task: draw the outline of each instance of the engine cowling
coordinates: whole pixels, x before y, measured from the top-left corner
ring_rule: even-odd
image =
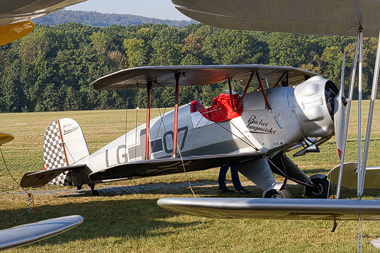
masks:
[[[309,79],[295,88],[294,92],[297,104],[296,114],[302,130],[306,136],[313,137],[324,137],[330,135],[334,130],[334,124],[333,120],[334,114],[334,98],[338,92],[336,85],[331,81],[320,76],[316,76]]]

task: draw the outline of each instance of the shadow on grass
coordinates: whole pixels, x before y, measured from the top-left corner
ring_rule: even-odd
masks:
[[[167,220],[178,215],[161,208],[156,204],[157,199],[142,199],[105,200],[98,197],[99,201],[95,200],[79,203],[70,203],[59,205],[46,205],[35,208],[36,213],[28,214],[25,209],[1,210],[0,215],[4,228],[15,226],[27,223],[37,222],[41,220],[76,214],[84,217],[84,222],[79,226],[60,235],[36,243],[40,245],[60,244],[78,240],[84,241],[96,238],[107,238],[111,237],[129,239],[145,237],[160,236],[173,233],[177,228],[195,227],[201,223],[195,219],[186,222],[176,222],[172,223]]]
[[[111,186],[100,189],[100,196],[105,197],[126,196],[138,194],[145,195],[163,195],[167,194],[174,195],[181,195],[179,196],[187,195],[191,198],[192,192],[188,186],[188,182],[175,182],[173,183],[152,183],[136,185],[142,189],[140,192],[125,191],[121,191],[122,188],[135,187],[133,186]],[[263,190],[256,186],[245,186],[246,189],[252,192],[250,194],[228,193],[218,193],[218,185],[214,182],[207,180],[199,180],[190,182],[196,197],[243,197],[262,198]],[[68,192],[67,194],[63,193],[56,195],[57,198],[78,198],[91,197],[92,193],[89,188],[86,188],[78,193]],[[298,198],[303,197],[304,191],[304,186],[296,184],[289,184],[285,187],[291,192],[293,198]],[[356,189],[353,190],[342,187],[341,198],[356,198]],[[365,189],[364,194],[366,197],[375,198],[380,196],[380,189]],[[336,193],[336,185],[332,183],[332,189],[331,191],[332,195]],[[233,189],[232,183],[228,183],[227,185],[229,189]],[[323,171],[317,169],[312,171],[315,173]]]

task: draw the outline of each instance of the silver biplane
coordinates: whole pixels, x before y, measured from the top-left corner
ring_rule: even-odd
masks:
[[[330,184],[324,174],[315,175],[310,178],[285,154],[287,150],[304,142],[302,153],[318,150],[318,146],[330,138],[334,131],[334,99],[339,92],[334,83],[312,72],[290,67],[252,65],[225,66],[180,66],[140,67],[122,70],[96,80],[92,85],[99,90],[113,90],[142,88],[147,89],[148,95],[147,123],[127,133],[94,153],[90,155],[80,127],[76,122],[70,119],[63,119],[53,122],[45,132],[44,147],[44,165],[46,170],[26,173],[20,182],[23,187],[43,186],[49,182],[59,185],[72,185],[80,187],[85,184],[92,186],[97,183],[133,178],[163,175],[182,172],[200,170],[226,165],[232,165],[263,190],[263,197],[276,197],[289,198],[291,193],[285,187],[288,179],[306,186],[306,193],[310,196],[327,198]],[[205,85],[226,81],[230,84],[235,79],[245,86],[244,94],[222,94],[215,98],[211,107],[206,108],[196,100],[178,108],[178,95],[180,86]],[[154,87],[176,87],[176,104],[174,110],[150,120],[150,92]],[[284,183],[277,183],[273,176],[273,171],[285,177]],[[307,137],[320,137],[312,143]],[[248,87],[253,87],[256,92],[248,93]]]
[[[70,5],[85,1],[86,0],[20,0],[14,1],[0,0],[0,46],[11,42],[21,38],[33,31],[35,25],[30,20],[59,10]],[[0,250],[7,249],[13,247],[27,244],[47,238],[63,232],[77,226],[83,222],[83,217],[78,215],[74,215],[45,220],[39,222],[27,224],[11,228],[0,230]],[[15,136],[5,133],[0,133],[0,146],[13,140]]]

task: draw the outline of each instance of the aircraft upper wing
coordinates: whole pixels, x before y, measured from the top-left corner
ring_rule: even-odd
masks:
[[[146,177],[171,174],[184,172],[184,167],[187,172],[192,171],[202,170],[215,167],[219,167],[228,164],[236,164],[240,162],[244,162],[261,157],[264,153],[263,151],[252,154],[243,153],[241,154],[217,155],[209,155],[178,158],[166,158],[150,160],[143,160],[117,165],[101,171],[93,173],[89,175],[90,179],[94,181],[110,181],[136,177]]]
[[[83,222],[83,217],[78,215],[73,215],[52,219],[46,220],[34,223],[19,226],[3,230],[0,231],[0,250],[8,249],[9,248],[31,243],[66,231],[78,225]]]
[[[364,220],[380,220],[380,205],[378,200],[361,200],[339,199],[281,199],[259,198],[164,198],[158,200],[157,204],[162,207],[173,212],[202,217],[224,219],[228,218],[237,219],[247,218],[262,219],[293,220],[314,220],[318,219],[323,220],[358,220],[360,212]]]
[[[111,74],[102,77],[94,81],[93,85],[96,90],[106,90],[110,91],[126,89],[146,88],[147,82],[152,82],[153,87],[162,87],[175,86],[175,73],[179,72],[185,74],[180,76],[180,86],[203,85],[212,84],[227,80],[228,77],[234,80],[242,81],[245,86],[253,70],[254,71],[259,71],[261,78],[267,78],[268,83],[274,85],[281,76],[288,71],[290,84],[299,83],[310,77],[317,75],[319,74],[292,67],[259,65],[255,63],[251,65],[205,65],[183,66],[153,66],[139,67],[121,70]],[[258,79],[252,78],[252,84],[256,83]]]
[[[365,36],[377,37],[380,29],[380,0],[268,0],[188,0],[172,0],[178,10],[188,17],[203,23],[216,27],[241,30],[247,30],[277,32],[302,33],[328,35],[340,35],[345,36],[349,31],[351,35],[356,35],[356,31],[349,28],[356,28],[360,22],[363,26]]]

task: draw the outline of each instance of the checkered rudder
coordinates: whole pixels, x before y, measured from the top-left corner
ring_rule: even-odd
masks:
[[[55,121],[48,127],[45,133],[44,140],[44,166],[46,170],[67,166],[62,142],[60,134],[58,121]],[[51,184],[58,185],[62,185],[66,186],[71,184],[68,183],[71,181],[69,176],[66,174],[69,172],[64,172],[59,175],[50,182]]]

